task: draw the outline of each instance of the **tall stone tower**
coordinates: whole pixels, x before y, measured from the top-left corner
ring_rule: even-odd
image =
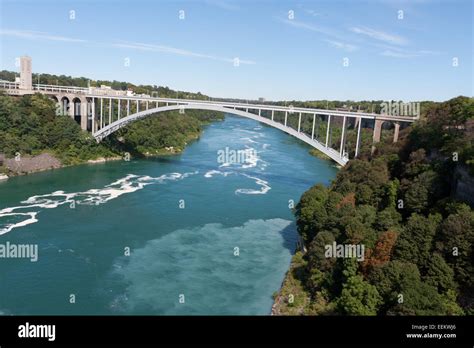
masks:
[[[30,57],[26,56],[22,56],[21,58],[20,56],[20,89],[27,90],[32,90],[32,61]]]

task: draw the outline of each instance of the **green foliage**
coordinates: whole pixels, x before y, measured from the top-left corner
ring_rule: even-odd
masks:
[[[297,218],[297,222],[298,230],[305,242],[309,243],[314,237],[316,231],[321,230],[325,223],[327,218],[327,214],[325,206],[328,198],[328,190],[322,185],[316,185],[302,195],[299,203],[297,204],[295,214]]]
[[[375,286],[374,286],[363,280],[362,276],[356,275],[349,277],[347,281],[343,286],[343,289],[341,295],[337,301],[338,307],[342,313],[350,315],[377,315],[377,310],[381,302],[381,298]]]
[[[308,251],[303,257],[308,260],[302,284],[311,297],[307,312],[314,308],[330,308],[337,313],[352,315],[454,315],[473,314],[474,264],[474,214],[472,207],[455,201],[453,193],[455,165],[467,165],[473,174],[473,129],[474,103],[472,98],[459,97],[444,103],[422,103],[422,119],[410,130],[403,131],[397,144],[379,143],[373,156],[365,154],[347,164],[338,174],[328,190],[319,184],[304,193],[296,210],[298,230],[303,237]],[[360,268],[355,260],[324,258],[324,247],[335,241],[339,244],[360,243],[365,245],[367,261]],[[374,244],[379,238],[399,235],[383,244]],[[459,162],[452,161],[454,151],[459,154]]]
[[[417,264],[420,269],[426,267],[431,255],[431,251],[433,247],[433,241],[439,223],[441,219],[441,215],[431,215],[427,217],[417,214],[413,214],[408,220],[399,237],[397,243],[394,253],[394,258]]]
[[[199,137],[203,125],[213,120],[219,120],[223,118],[223,113],[193,110],[189,110],[184,116],[174,111],[135,122],[117,132],[98,145],[90,134],[81,130],[79,125],[69,116],[56,115],[55,103],[45,95],[35,94],[18,98],[0,95],[0,153],[4,153],[8,157],[12,157],[18,152],[24,155],[35,155],[47,151],[51,152],[65,165],[76,164],[101,157],[113,157],[120,156],[125,150],[136,156],[154,155],[168,153],[165,148],[173,148],[172,154],[182,151],[188,142]]]
[[[454,269],[455,278],[459,283],[467,288],[474,288],[474,265],[473,261],[474,253],[474,212],[466,205],[459,205],[457,211],[446,218],[440,226],[438,238],[439,240],[438,249],[443,255],[446,261]]]
[[[456,285],[454,281],[454,273],[453,269],[449,266],[441,255],[435,252],[431,257],[429,262],[427,266],[427,270],[425,278],[427,283],[433,286],[441,293],[445,293],[450,290],[456,290]]]
[[[100,157],[115,156],[116,152],[101,144],[97,144],[90,134],[82,132],[78,124],[68,116],[56,116],[54,102],[44,95],[36,94],[24,96],[19,99],[7,96],[0,96],[0,151],[11,157],[18,152],[24,155],[35,155],[44,151],[51,151],[65,164],[73,164]]]

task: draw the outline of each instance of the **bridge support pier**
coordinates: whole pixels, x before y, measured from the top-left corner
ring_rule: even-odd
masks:
[[[300,111],[299,115],[298,126],[298,134],[300,132],[301,124],[301,117],[302,115]]]
[[[312,134],[311,139],[314,140],[315,123],[316,114],[313,114],[313,121],[312,130]]]
[[[68,115],[73,119],[74,119],[75,115],[75,105],[73,100],[68,100],[67,107],[66,105]]]
[[[331,115],[328,115],[328,122],[326,136],[325,147],[327,148],[328,146],[330,130]]]
[[[382,126],[384,122],[383,120],[375,120],[374,124],[373,143],[380,142]]]
[[[87,131],[88,121],[88,103],[86,98],[81,98],[80,111],[80,121],[81,129]]]
[[[289,112],[285,111],[285,123],[284,124],[286,128],[287,125],[287,121],[288,113]]]
[[[356,122],[358,130],[357,131],[357,136],[355,152],[355,157],[357,157],[359,152],[360,142],[360,138],[361,126],[362,120],[358,118],[356,118]]]
[[[374,122],[373,142],[374,144],[380,142],[381,136],[382,126],[384,122],[383,120],[377,120],[377,118]],[[371,153],[373,154],[375,150],[375,146],[373,144],[372,146]]]
[[[100,98],[100,128],[103,128],[103,98]]]
[[[95,133],[97,131],[96,126],[96,122],[95,117],[96,119],[95,110],[95,98],[92,98],[92,120],[91,129],[92,133]]]
[[[109,124],[108,122],[109,126],[112,122],[112,100],[113,99],[109,98]]]
[[[345,143],[345,136],[346,120],[346,116],[344,116],[343,119],[342,132],[341,136],[340,151],[339,150],[341,158],[343,154],[343,151]]]
[[[393,143],[396,143],[398,140],[400,127],[400,123],[396,122],[394,124],[395,128],[394,129],[394,134]]]

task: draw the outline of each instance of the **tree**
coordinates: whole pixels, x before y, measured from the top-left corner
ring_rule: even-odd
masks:
[[[437,173],[432,170],[428,170],[420,174],[407,184],[406,183],[405,196],[405,203],[407,211],[420,213],[425,212],[428,207],[437,200],[437,189],[439,186],[439,181]]]
[[[405,227],[398,238],[394,253],[395,258],[409,262],[412,262],[417,264],[419,268],[424,268],[426,265],[430,257],[430,252],[433,246],[433,239],[435,235],[438,224],[442,217],[438,214],[431,215],[427,217],[417,214],[412,214],[408,220]]]
[[[434,253],[430,258],[427,268],[425,279],[427,283],[433,286],[441,293],[447,293],[448,290],[456,290],[456,285],[454,281],[454,273],[450,266],[448,265],[439,253]]]
[[[458,207],[458,213],[451,214],[444,220],[439,229],[439,240],[438,249],[444,256],[448,264],[452,267],[457,281],[468,288],[474,287],[474,268],[473,261],[474,253],[474,214],[465,204]]]
[[[348,278],[347,282],[343,285],[343,289],[341,295],[337,301],[337,305],[342,312],[349,315],[377,315],[377,310],[382,300],[375,286],[374,286],[363,280],[363,278],[357,274]]]
[[[374,248],[367,251],[363,266],[366,274],[374,267],[383,265],[390,261],[392,254],[392,252],[398,236],[398,233],[390,231],[388,231],[381,234],[378,239]]]
[[[297,203],[295,214],[297,218],[297,223],[298,231],[308,245],[316,234],[323,229],[327,218],[327,214],[325,206],[328,195],[327,188],[320,184],[314,186],[303,194],[298,205]]]

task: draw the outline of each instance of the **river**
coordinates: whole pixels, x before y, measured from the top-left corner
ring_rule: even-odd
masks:
[[[265,315],[270,313],[273,293],[278,291],[295,249],[297,237],[294,217],[289,205],[297,203],[302,193],[316,183],[330,184],[337,171],[333,163],[310,156],[307,145],[280,131],[248,119],[227,115],[225,121],[213,123],[206,127],[200,139],[190,144],[181,155],[69,167],[10,179],[0,183],[0,245],[38,245],[37,261],[26,258],[0,258],[0,314],[77,314],[238,315]],[[219,161],[218,151],[223,151],[248,150],[245,161],[238,163]]]

